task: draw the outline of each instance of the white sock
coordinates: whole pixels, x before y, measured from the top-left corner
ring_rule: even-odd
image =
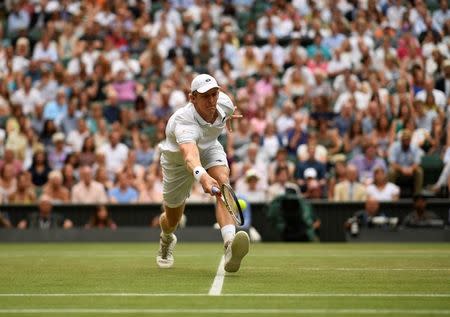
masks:
[[[229,225],[225,225],[225,226],[221,228],[221,233],[225,244],[229,241],[230,241],[234,238],[236,231],[236,229],[234,225],[230,224]]]

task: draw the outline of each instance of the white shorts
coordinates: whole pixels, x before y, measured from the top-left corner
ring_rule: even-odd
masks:
[[[189,196],[193,184],[195,179],[192,173],[188,171],[181,153],[179,152],[161,152],[161,163],[163,175],[163,196],[165,205],[171,208],[174,208],[182,205]],[[223,148],[220,144],[218,144],[200,152],[200,158],[202,166],[207,170],[208,169],[215,166],[228,166],[226,154]]]

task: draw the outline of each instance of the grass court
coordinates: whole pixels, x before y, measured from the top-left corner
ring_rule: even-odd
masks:
[[[450,244],[253,244],[238,273],[222,275],[218,268],[222,255],[222,245],[218,243],[184,243],[180,240],[175,251],[175,267],[167,270],[156,268],[155,257],[158,247],[157,243],[47,244],[0,244],[0,316],[149,316],[351,316],[450,316]]]

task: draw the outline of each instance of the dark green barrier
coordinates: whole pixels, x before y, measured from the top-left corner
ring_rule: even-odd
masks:
[[[325,201],[311,201],[314,211],[322,223],[320,231],[320,241],[345,241],[344,223],[354,212],[363,208],[363,203],[337,203]],[[153,218],[160,214],[161,204],[111,205],[108,208],[115,222],[121,227],[145,227],[149,226]],[[214,206],[210,204],[191,204],[186,207],[187,226],[212,226],[215,222]],[[74,222],[75,226],[80,227],[84,226],[95,211],[96,206],[92,205],[54,205],[54,212],[60,213]],[[252,209],[252,224],[260,233],[265,241],[274,241],[279,240],[278,235],[272,227],[266,216],[266,204],[253,204]],[[381,210],[391,217],[399,217],[401,221],[412,209],[412,200],[403,200],[395,203],[385,203],[381,205]],[[37,210],[37,205],[2,205],[0,210],[8,212],[12,223],[16,225],[21,220],[26,218],[28,213]],[[447,221],[449,216],[450,200],[429,200],[428,209],[434,211],[443,219]]]

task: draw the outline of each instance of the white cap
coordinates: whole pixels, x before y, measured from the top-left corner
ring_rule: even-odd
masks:
[[[307,168],[304,172],[304,177],[305,179],[310,178],[316,178],[317,176],[317,171],[313,168],[309,167],[311,168]]]
[[[65,137],[64,133],[60,132],[59,132],[52,134],[52,140],[53,142],[64,141]]]
[[[215,78],[207,74],[201,74],[196,76],[193,80],[191,84],[191,92],[195,92],[196,91],[200,93],[204,93],[208,91],[213,88],[220,88]]]
[[[260,179],[260,178],[257,173],[256,170],[252,169],[250,169],[245,173],[245,177],[248,181],[248,179],[253,178]]]

